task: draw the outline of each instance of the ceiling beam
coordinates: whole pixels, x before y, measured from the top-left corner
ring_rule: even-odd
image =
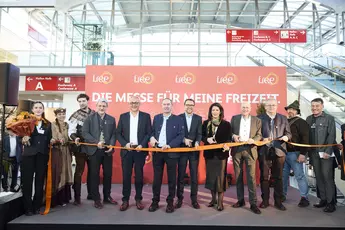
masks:
[[[272,4],[271,5],[271,6],[267,12],[265,14],[260,20],[260,24],[259,22],[260,26],[272,11],[278,3],[279,2],[281,1],[277,0]]]
[[[323,21],[329,17],[327,16],[329,16],[334,13],[333,11],[329,11],[321,17],[320,18],[319,20],[315,22],[316,27],[318,25]],[[306,29],[308,30],[312,29],[312,25],[311,25]]]
[[[96,16],[98,18],[99,22],[103,24],[103,20],[96,8],[92,2],[89,2],[89,5],[92,10]]]
[[[290,20],[290,24],[292,20],[298,16],[300,12],[304,10],[309,4],[310,3],[306,1],[306,2],[303,3],[289,18],[290,19],[288,19],[282,24],[283,25],[279,27],[283,29]]]
[[[126,24],[130,24],[129,23],[127,16],[126,16],[121,2],[117,2],[118,5],[124,20]]]
[[[216,13],[214,17],[214,21],[215,19],[216,21],[218,16],[223,3],[223,0],[221,0],[221,1],[218,5]]]
[[[148,20],[149,21],[151,21],[150,14],[149,15],[149,10],[147,0],[145,0],[143,1],[145,10],[147,14]]]
[[[235,21],[238,22],[240,17],[240,15],[241,17],[248,6],[250,2],[250,0],[247,0],[247,1],[242,9],[240,13],[237,17]]]

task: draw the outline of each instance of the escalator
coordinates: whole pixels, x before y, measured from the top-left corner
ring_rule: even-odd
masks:
[[[296,95],[300,96],[305,102],[305,104],[309,104],[312,99],[319,97],[324,100],[325,111],[334,116],[338,127],[345,122],[345,118],[344,114],[345,110],[345,74],[339,72],[329,68],[326,66],[319,63],[318,60],[312,60],[303,56],[286,49],[278,45],[260,47],[259,45],[253,44],[249,44],[258,50],[257,56],[245,55],[252,62],[259,66],[287,66],[287,82],[288,90]]]

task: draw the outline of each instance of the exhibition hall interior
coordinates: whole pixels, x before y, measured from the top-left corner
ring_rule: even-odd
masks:
[[[103,230],[116,228],[175,229],[263,229],[274,228],[297,229],[312,227],[316,229],[345,229],[345,223],[345,0],[0,0],[0,229],[10,230],[41,229],[94,229]]]

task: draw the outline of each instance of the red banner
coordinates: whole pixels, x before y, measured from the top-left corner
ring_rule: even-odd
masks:
[[[243,29],[235,30],[237,29],[230,29],[226,31],[226,41],[229,43],[245,43],[249,42],[254,43],[307,43],[307,30],[282,29],[271,30],[265,29],[256,30],[250,29],[249,30]]]
[[[91,98],[91,107],[95,108],[96,101],[100,98],[106,98],[109,102],[109,106],[108,113],[115,116],[117,123],[120,114],[129,111],[128,99],[133,95],[139,95],[142,101],[141,110],[150,113],[152,120],[155,114],[162,113],[161,103],[164,98],[171,98],[173,101],[173,113],[177,115],[184,112],[184,100],[188,98],[193,98],[196,102],[195,113],[201,115],[206,120],[209,107],[213,102],[218,102],[223,105],[225,112],[225,119],[230,121],[232,116],[240,113],[240,103],[248,101],[252,103],[252,114],[256,116],[256,104],[268,98],[276,98],[280,104],[279,108],[280,112],[285,113],[286,99],[287,92],[286,83],[286,71],[285,67],[166,67],[134,66],[88,66],[86,69],[86,92]],[[121,161],[118,151],[114,154],[113,175],[113,183],[121,183],[122,179]],[[152,183],[153,177],[153,170],[151,162],[151,157],[149,156],[146,163],[144,177],[146,183]],[[199,168],[199,182],[204,184],[205,178],[205,164],[203,156],[201,154]],[[232,163],[229,157],[228,172],[234,174]]]
[[[83,76],[26,76],[26,80],[25,89],[27,91],[84,91],[85,89],[85,77]]]

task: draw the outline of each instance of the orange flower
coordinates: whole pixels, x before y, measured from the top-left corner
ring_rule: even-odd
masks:
[[[23,111],[25,112],[22,112],[11,120],[6,126],[7,128],[8,129],[15,133],[18,136],[22,136],[20,137],[27,136],[31,136],[32,132],[33,132],[35,127],[38,123],[40,121],[46,122],[45,120],[41,118],[38,118],[34,115],[29,113],[29,112]]]

